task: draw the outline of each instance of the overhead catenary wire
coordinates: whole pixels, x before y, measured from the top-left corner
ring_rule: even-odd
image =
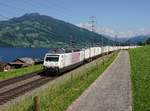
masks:
[[[58,36],[57,34],[50,31],[45,30],[40,28],[40,30],[42,30],[43,31],[54,35],[54,34]],[[1,17],[5,19],[11,19],[7,16],[3,16],[5,15],[0,14],[0,18]],[[33,27],[32,25],[28,24],[26,25]],[[34,28],[39,30],[39,28],[35,27]],[[60,36],[60,35],[59,34],[59,36]]]
[[[65,8],[59,8],[60,6],[58,6],[54,4],[53,6],[51,3],[47,3],[45,4],[45,2],[43,2],[43,4],[40,4],[40,2],[39,1],[36,1],[36,4],[35,3],[33,4],[33,2],[27,0],[23,0],[25,4],[27,4],[27,5],[32,5],[32,7],[35,7],[36,9],[40,9],[41,10],[41,6],[44,5],[44,8],[49,9],[52,8],[56,10],[53,10],[55,13],[57,13],[58,15],[61,15],[61,16],[68,16],[71,17],[71,14],[67,13],[64,10]],[[42,11],[46,12],[45,10]],[[40,5],[39,4],[40,4]]]
[[[66,12],[70,12],[72,13],[68,13],[66,14],[72,15],[73,12],[72,9],[68,8],[70,7],[65,7],[61,4],[64,4],[61,2],[60,4],[60,0],[59,2],[55,0],[55,3],[53,2],[54,5],[61,8],[63,10],[68,11]],[[48,5],[49,5],[49,4],[48,3]]]
[[[55,39],[55,36],[61,37],[62,36],[52,31],[44,30],[46,29],[42,28],[34,27],[34,29],[36,29],[40,31],[42,31],[48,33],[50,36],[51,34],[52,39],[54,37]],[[0,16],[1,16],[6,19],[6,18],[9,19],[9,17],[5,16],[4,16],[0,14]],[[34,26],[30,24],[29,24],[26,25],[32,27]],[[10,24],[9,26],[11,26]],[[68,42],[69,42],[69,41],[68,40]]]
[[[14,11],[14,9],[18,11],[23,11],[21,12],[28,13],[32,11],[28,9],[22,7],[22,8],[14,6],[15,5],[11,5],[7,3],[4,3],[0,2],[0,5],[4,7],[12,8]],[[26,0],[22,0],[25,2],[22,2],[33,7],[36,9],[40,9],[41,10],[42,9],[41,6],[42,5],[34,4],[31,2]],[[51,5],[51,8],[52,7],[56,9],[52,11],[56,12],[54,13],[57,13],[57,15],[65,16],[68,15],[63,12],[62,11],[62,9],[60,9],[61,11],[58,11],[58,8],[55,6]],[[50,6],[46,6],[45,8],[49,8]],[[38,1],[35,2],[38,3]],[[45,12],[45,10],[42,11]],[[48,4],[43,4],[46,5]],[[16,13],[16,12],[15,11],[15,13]]]
[[[12,12],[11,13],[10,10],[7,9],[7,8],[11,8],[12,10],[11,11],[13,11],[15,10],[15,14],[16,12],[19,16],[20,15],[19,11],[26,13],[30,11],[30,10],[22,8],[17,7],[9,4],[0,2],[0,5],[5,8],[6,8],[6,9],[2,11],[2,12],[7,14],[8,12],[5,11],[9,11],[11,14]],[[3,17],[2,15],[1,18],[2,16],[5,20],[11,19],[11,17],[5,16]]]
[[[0,1],[0,5],[3,6],[10,8],[13,8],[14,11],[14,9],[19,10],[24,12],[28,11],[29,12],[31,11],[28,9],[26,9],[18,7],[8,4],[1,2]]]
[[[0,14],[0,17],[6,19],[10,19],[10,18],[4,15]]]
[[[16,8],[15,9],[23,11],[23,12],[26,11],[25,9],[16,7],[11,5],[6,5],[8,4],[2,3],[0,1],[0,5],[2,5],[9,8],[14,8],[12,9]],[[45,32],[50,33],[54,35],[55,34],[55,36],[61,36],[57,34],[51,31],[48,31],[40,28],[40,31],[41,30]],[[6,19],[10,19],[10,17],[2,15],[1,13],[0,15],[1,17]],[[33,28],[39,29],[39,28],[35,27]],[[33,26],[31,25],[27,24],[30,26]]]
[[[55,32],[51,30],[51,31],[48,30],[44,28],[43,29],[36,27],[32,26],[34,25],[27,24],[27,25],[35,28],[35,29],[43,31],[49,34],[53,37],[58,36],[59,37],[63,36],[62,35]],[[13,11],[15,9],[19,11],[26,12],[27,10],[27,13],[29,9],[24,9],[23,7],[21,8],[8,4],[4,3],[1,4],[0,2],[0,5],[2,5],[9,8],[12,8]],[[24,2],[24,3],[34,6],[32,7],[40,8],[40,5],[37,5],[36,3],[36,5],[32,3],[31,5],[29,2],[29,0],[28,2]],[[27,1],[28,0],[23,0],[23,1]],[[8,18],[10,17],[5,17]],[[70,36],[70,35],[69,34],[69,36]]]

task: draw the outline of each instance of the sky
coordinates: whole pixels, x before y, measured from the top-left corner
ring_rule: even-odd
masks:
[[[41,14],[48,15],[55,18],[60,19],[85,28],[90,28],[91,24],[89,24],[90,19],[88,18],[91,16],[95,16],[96,18],[96,24],[95,22],[96,28],[96,32],[112,36],[124,37],[128,37],[137,35],[146,34],[150,34],[150,21],[149,23],[150,17],[150,0],[0,0],[0,20],[9,19],[7,18],[17,17],[27,13],[37,12]]]

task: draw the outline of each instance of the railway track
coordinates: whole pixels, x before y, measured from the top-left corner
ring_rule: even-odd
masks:
[[[0,81],[0,105],[2,105],[15,98],[26,93],[27,92],[36,88],[50,81],[51,80],[55,79],[57,77],[50,77],[44,76],[43,72],[44,72],[42,69],[41,71],[33,72],[34,73],[29,73],[25,75],[13,78],[6,80]]]
[[[44,71],[42,70],[40,71],[39,71],[31,73],[21,76],[9,79],[8,80],[0,81],[0,105],[2,105],[15,98],[28,92],[29,92],[29,91],[41,86],[42,85],[43,85],[50,81],[55,79],[56,78],[58,77],[56,76],[51,77],[49,76],[44,76]],[[64,72],[59,75],[60,76],[62,75],[67,72]],[[68,72],[71,70],[66,71]]]
[[[0,81],[0,105],[2,105],[13,99],[15,99],[15,98],[20,96],[28,92],[45,84],[50,81],[55,79],[56,78],[58,77],[56,76],[46,76],[44,75],[44,71],[42,70],[40,71],[31,73],[21,76],[13,78],[6,80]],[[62,74],[64,73],[60,74],[60,77]]]
[[[44,70],[39,71],[31,73],[26,74],[22,76],[15,77],[7,80],[0,81],[0,88],[7,86],[11,84],[25,80],[35,76],[40,75],[44,72],[43,71]]]
[[[42,77],[38,79],[25,84],[14,88],[4,92],[0,93],[0,105],[2,105],[7,102],[10,101],[10,100],[15,98],[26,93],[27,92],[36,88],[56,78],[54,77],[48,77],[40,76]]]

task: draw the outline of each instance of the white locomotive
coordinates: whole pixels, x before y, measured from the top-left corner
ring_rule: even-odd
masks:
[[[85,49],[83,49],[79,51],[72,52],[66,53],[46,53],[44,60],[43,67],[44,65],[44,69],[47,73],[47,71],[52,72],[54,72],[58,74],[58,73],[68,71],[66,70],[70,70],[78,66],[79,66],[85,62],[88,62],[99,57],[103,54],[109,53],[120,49],[124,49],[135,48],[135,46],[119,46],[115,47],[111,46],[106,46],[104,47],[93,47]]]

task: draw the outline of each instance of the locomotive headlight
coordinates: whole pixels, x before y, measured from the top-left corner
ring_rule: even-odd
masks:
[[[58,66],[58,63],[55,63],[56,66]]]

